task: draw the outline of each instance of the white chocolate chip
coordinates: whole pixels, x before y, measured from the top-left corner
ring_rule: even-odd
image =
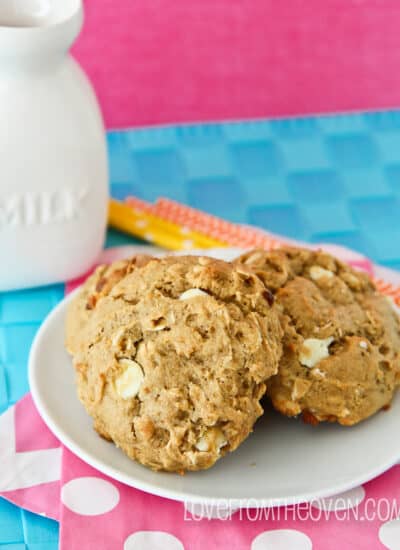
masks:
[[[327,358],[329,355],[329,345],[335,340],[331,337],[324,339],[319,339],[311,338],[304,340],[302,348],[299,355],[299,360],[301,364],[307,367],[312,368],[316,365],[323,359]]]
[[[218,428],[211,428],[201,437],[200,437],[195,446],[197,450],[201,452],[205,452],[209,451],[213,448],[218,452],[228,443],[222,431]]]
[[[310,275],[311,278],[316,281],[325,277],[326,278],[332,278],[334,274],[333,273],[332,271],[326,269],[316,265],[312,266],[311,266],[309,271]]]
[[[159,317],[161,318],[151,319],[149,324],[145,329],[146,331],[157,332],[157,331],[161,331],[168,327],[168,325],[167,320],[163,317]]]
[[[180,295],[179,300],[184,300],[191,299],[197,297],[203,296],[207,296],[208,294],[200,289],[196,288],[192,288],[187,290]]]
[[[205,452],[209,450],[209,444],[206,438],[206,437],[202,436],[197,442],[195,446],[197,450],[202,451],[200,452]]]
[[[362,340],[359,344],[359,347],[363,349],[368,349],[368,346],[367,342],[363,341]]]
[[[118,395],[124,399],[134,398],[138,394],[144,379],[144,374],[140,365],[136,362],[129,359],[123,358],[119,360],[119,364],[123,367],[123,372],[114,380],[115,389]]]

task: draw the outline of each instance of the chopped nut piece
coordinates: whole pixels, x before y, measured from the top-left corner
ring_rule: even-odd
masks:
[[[119,346],[120,343],[124,336],[125,330],[123,327],[119,329],[114,333],[114,334],[111,341],[113,347],[115,347]]]
[[[360,290],[362,286],[362,281],[353,274],[349,272],[346,272],[342,274],[342,276],[343,280],[347,283],[349,287],[356,290]]]
[[[144,330],[156,332],[157,331],[161,331],[168,327],[167,320],[163,317],[158,317],[160,318],[153,319],[150,321],[150,325],[146,327],[146,329]]]
[[[297,399],[301,399],[308,391],[310,388],[312,384],[312,382],[307,380],[301,379],[296,379],[294,383],[291,396],[292,400],[296,401]]]
[[[209,265],[212,261],[211,258],[207,257],[199,257],[198,259],[198,263],[203,266]]]
[[[307,410],[304,410],[302,414],[302,418],[304,423],[307,424],[314,426],[317,426],[319,423],[318,417],[317,419],[314,415],[314,414]]]
[[[88,365],[85,363],[74,363],[74,367],[77,373],[84,375],[86,375],[88,369]]]
[[[326,373],[322,371],[318,368],[317,367],[313,369],[312,372],[313,375],[321,378],[325,378],[326,377]]]
[[[194,298],[202,296],[208,296],[208,294],[200,289],[196,288],[192,288],[194,289],[189,289],[185,291],[180,295],[179,300],[185,300]]]

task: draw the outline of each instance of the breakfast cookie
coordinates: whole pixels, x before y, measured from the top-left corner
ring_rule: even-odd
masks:
[[[72,302],[68,309],[66,324],[66,332],[65,345],[68,352],[72,354],[78,351],[82,338],[83,333],[88,321],[100,298],[107,295],[113,287],[118,282],[137,267],[145,266],[152,257],[148,255],[139,254],[127,259],[117,261],[110,265],[101,265],[96,268],[94,272],[90,275],[82,286],[78,294]]]
[[[248,268],[205,257],[184,256],[155,259],[125,275],[105,296],[98,300],[84,330],[84,343],[74,357],[79,397],[94,421],[95,429],[103,436],[113,441],[130,457],[155,470],[182,471],[208,468],[229,451],[233,451],[250,433],[256,420],[263,412],[259,402],[265,391],[267,379],[276,374],[281,351],[282,332],[271,294]]]
[[[251,268],[274,294],[284,332],[283,351],[278,374],[268,382],[268,393],[275,408],[289,417],[301,414],[306,422],[315,423],[322,421],[338,422],[343,425],[352,425],[389,406],[395,390],[400,383],[400,330],[399,319],[388,299],[379,293],[367,274],[359,272],[324,252],[293,248],[284,248],[271,251],[253,250],[236,259],[236,263]]]

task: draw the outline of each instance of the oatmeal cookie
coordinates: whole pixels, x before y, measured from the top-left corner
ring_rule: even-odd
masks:
[[[74,357],[79,397],[94,421],[95,428],[101,435],[113,441],[131,458],[155,470],[182,471],[208,468],[229,451],[233,451],[250,433],[256,420],[263,412],[259,402],[266,389],[266,381],[276,373],[281,352],[282,331],[271,294],[250,269],[206,257],[184,256],[155,259],[125,275],[98,301],[86,324],[84,343]]]
[[[152,257],[148,255],[139,254],[128,259],[117,261],[110,265],[101,265],[96,268],[94,272],[90,275],[82,286],[77,296],[72,302],[68,310],[66,324],[66,330],[65,345],[68,352],[72,354],[78,351],[82,340],[82,336],[89,319],[99,300],[108,294],[115,284],[137,267],[145,266]]]
[[[293,248],[283,248],[272,251],[254,250],[241,256],[235,263],[251,268],[274,294],[281,317],[284,334],[283,352],[278,373],[268,382],[268,393],[275,408],[286,415],[291,416],[302,414],[305,421],[312,423],[323,421],[338,422],[343,425],[353,425],[390,405],[395,389],[400,384],[400,334],[399,319],[388,299],[379,293],[368,275],[355,270],[325,252]]]

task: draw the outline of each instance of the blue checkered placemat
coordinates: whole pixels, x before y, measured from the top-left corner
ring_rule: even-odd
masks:
[[[400,110],[376,113],[221,124],[193,125],[109,132],[108,138],[113,197],[121,199],[131,194],[151,202],[160,196],[165,196],[236,222],[253,224],[294,239],[342,244],[364,253],[377,262],[400,270]],[[63,296],[63,284],[50,287],[0,294],[0,413],[28,390],[26,371],[27,354],[33,337],[42,319]],[[0,550],[53,550],[57,549],[58,529],[56,522],[30,514],[0,499]],[[133,238],[110,230],[107,237],[107,246],[134,242]]]

